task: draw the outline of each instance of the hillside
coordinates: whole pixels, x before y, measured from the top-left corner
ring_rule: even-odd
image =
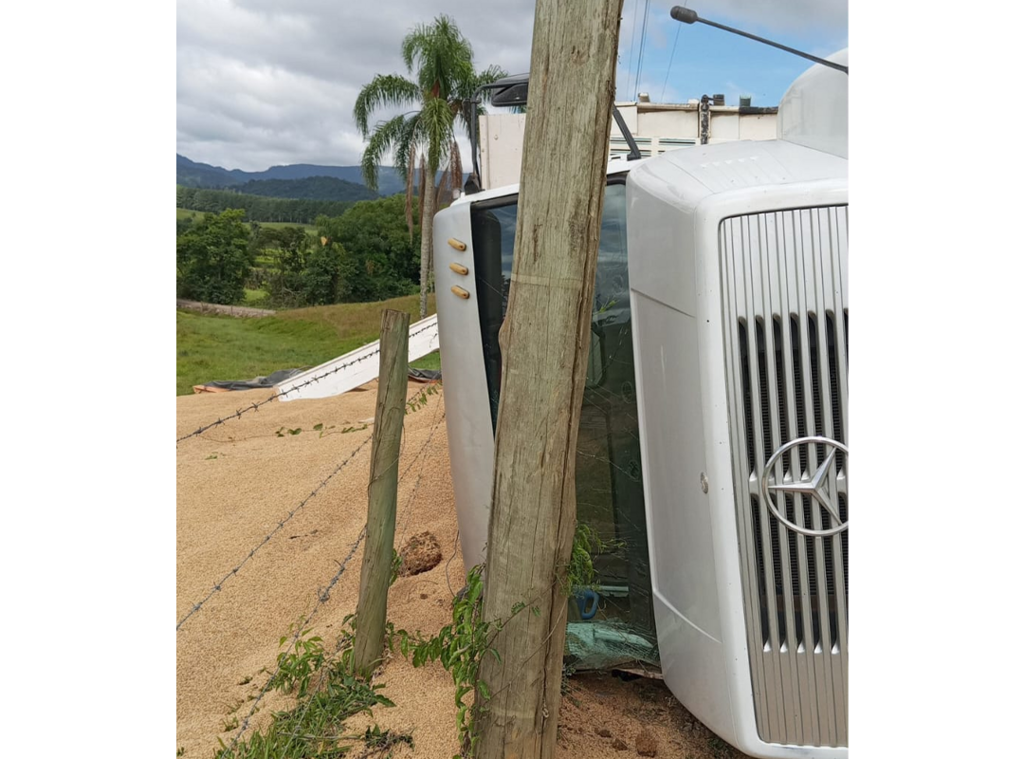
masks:
[[[390,308],[408,312],[412,322],[418,320],[419,295],[413,295],[381,302],[340,304],[280,311],[274,316],[248,319],[200,314],[178,310],[177,318],[177,395],[190,394],[193,386],[216,380],[246,379],[267,375],[277,370],[315,366],[378,339],[381,310]],[[439,357],[436,353],[412,363],[417,368],[439,369]],[[432,293],[428,301],[428,313],[435,313],[435,299]]]
[[[242,209],[246,211],[246,221],[281,222],[292,224],[313,224],[318,216],[337,217],[353,205],[353,201],[338,201],[282,198],[248,194],[237,192],[235,187],[223,189],[210,189],[178,186],[176,196],[177,208],[208,213],[220,213],[229,209]]]
[[[297,179],[273,179],[251,180],[231,188],[245,194],[279,198],[336,201],[355,201],[376,199],[378,195],[363,185],[327,176],[317,176]]]
[[[357,166],[332,166],[301,164],[274,166],[264,171],[250,172],[234,169],[230,170],[208,164],[196,162],[177,154],[177,184],[188,187],[201,187],[214,188],[231,187],[255,180],[295,180],[316,177],[328,177],[364,186],[361,168]],[[405,186],[393,167],[382,167],[379,173],[378,188],[381,197],[404,192]]]

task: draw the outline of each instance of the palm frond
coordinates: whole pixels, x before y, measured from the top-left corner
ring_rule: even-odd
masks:
[[[473,75],[472,56],[472,47],[449,16],[440,15],[430,24],[416,26],[404,39],[402,45],[402,56],[410,74],[416,71],[416,80],[424,96],[429,95],[447,100],[452,96],[459,82]]]
[[[458,83],[453,100],[455,114],[458,121],[467,131],[471,130],[472,109],[470,103],[473,96],[482,85],[489,84],[509,75],[504,69],[493,65],[478,74],[474,72],[471,77]],[[486,90],[480,93],[480,101],[477,106],[477,114],[481,115],[487,112],[483,104],[489,102],[493,94],[493,90]]]
[[[418,136],[418,121],[420,114],[416,113],[406,114],[405,129],[396,144],[394,156],[394,167],[403,183],[407,183],[409,167],[415,165],[416,156],[421,148]]]
[[[364,150],[361,163],[363,177],[367,187],[373,191],[377,191],[378,170],[384,157],[396,147],[401,149],[409,132],[405,115],[399,115],[386,122],[378,123],[369,138],[367,146]]]
[[[438,187],[435,202],[435,208],[439,209],[451,203],[454,199],[454,191],[462,186],[463,176],[460,151],[457,142],[453,141],[449,153],[449,159],[447,167],[443,173]]]
[[[416,84],[402,77],[395,75],[376,75],[372,81],[361,90],[357,97],[353,111],[357,127],[364,138],[369,137],[369,118],[374,111],[382,107],[401,106],[420,103],[421,93]]]

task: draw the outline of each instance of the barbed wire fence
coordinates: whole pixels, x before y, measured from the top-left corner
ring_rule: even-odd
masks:
[[[365,523],[357,538],[352,545],[348,553],[340,564],[338,570],[325,587],[317,592],[317,600],[314,607],[298,626],[289,642],[293,647],[317,612],[330,599],[330,592],[341,577],[366,534],[366,528]],[[281,661],[270,676],[258,695],[228,748],[220,752],[219,755],[232,752],[247,729],[253,716],[257,710],[261,701],[273,686],[282,667]]]
[[[446,416],[443,411],[438,419],[438,412],[443,404],[443,397],[436,410],[429,435],[405,469],[399,476],[399,484],[427,450],[436,431]],[[280,670],[279,665],[262,690],[227,751],[222,753],[230,754],[247,728],[250,720],[259,702],[272,684]],[[363,529],[341,567],[327,588],[328,593],[344,571],[344,567],[352,557],[360,541],[365,537],[366,529],[365,524]],[[306,618],[290,641],[291,646],[297,641],[301,631],[308,623],[312,616],[328,598],[323,594],[318,594],[317,605]],[[426,461],[425,456],[421,462],[420,472],[409,499],[406,503],[406,524],[412,508]],[[319,674],[317,685],[313,690],[314,694],[322,686],[327,674],[328,667],[324,667]],[[312,703],[312,699],[308,699],[297,721],[301,725]],[[345,641],[342,637],[337,643],[333,652],[335,657],[340,651]],[[429,387],[419,393],[424,395]],[[395,543],[401,544],[401,537]],[[289,747],[291,742],[292,735],[289,740]]]
[[[277,522],[276,526],[221,578],[213,586],[206,596],[191,606],[189,610],[176,624],[176,632],[229,582],[265,546],[284,528],[286,524],[314,498],[321,494],[328,484],[350,464],[372,439],[372,432],[313,488],[299,503]],[[429,456],[428,451],[438,429],[445,419],[443,396],[439,396],[427,437],[399,476],[399,485],[419,462],[418,476],[405,505],[402,532],[396,544],[400,544],[412,515],[412,510]],[[333,576],[324,588],[317,590],[315,605],[290,638],[290,645],[294,645],[313,618],[329,600],[331,592],[342,576],[366,534],[365,524]],[[266,694],[272,689],[281,669],[280,661],[260,691],[229,746],[218,753],[231,753],[252,723],[252,719]],[[439,379],[433,379],[406,403],[406,417],[426,405],[429,395],[435,394]],[[222,419],[219,423],[238,417],[246,410],[252,410],[271,401],[274,397],[249,407],[238,414]],[[195,436],[219,424],[215,422],[201,428],[187,437]],[[331,370],[332,373],[358,362],[350,362]],[[301,385],[305,385],[328,374],[328,372]],[[367,355],[357,360],[366,360]],[[339,640],[338,649],[343,644]]]
[[[192,606],[189,612],[179,620],[176,626],[176,631],[180,629],[185,622],[202,608],[206,602],[222,589],[224,583],[237,574],[240,569],[264,546],[313,498],[340,472],[347,466],[372,438],[372,432],[339,464],[293,509],[284,518],[278,522],[276,527],[269,533],[236,565],[219,580],[214,585],[211,591],[200,601]]]

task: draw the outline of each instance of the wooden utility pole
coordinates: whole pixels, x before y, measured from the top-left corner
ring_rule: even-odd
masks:
[[[603,207],[622,0],[575,1],[537,0],[512,279],[506,318],[499,337],[504,363],[495,445],[495,467],[488,543],[484,613],[487,620],[506,620],[518,603],[527,607],[507,622],[494,643],[502,659],[485,656],[479,675],[493,697],[485,700],[478,688],[477,703],[483,707],[476,755],[482,759],[552,759],[555,753],[567,606],[562,586],[575,530],[575,452],[587,364],[594,281]]]
[[[380,341],[380,366],[372,447],[365,546],[361,571],[353,657],[355,672],[368,675],[379,662],[383,648],[388,592],[393,558],[398,478],[398,463],[407,396],[408,378],[408,340],[409,314],[386,309],[382,315]]]

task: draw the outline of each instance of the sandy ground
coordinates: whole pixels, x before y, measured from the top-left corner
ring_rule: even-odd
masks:
[[[330,583],[365,523],[370,444],[353,453],[371,435],[376,385],[364,389],[329,399],[271,403],[177,445],[178,520],[177,621],[210,595],[181,625],[177,635],[177,744],[188,757],[211,757],[222,739],[229,744],[248,713],[279,653],[279,640],[293,624],[315,609],[310,628],[333,644],[345,616],[355,611],[362,550],[358,549],[324,603],[318,605],[318,592]],[[456,542],[456,524],[448,458],[443,396],[429,395],[427,405],[406,417],[400,472],[396,545],[418,532],[430,531],[439,539],[445,559],[426,574],[399,578],[390,589],[388,617],[398,627],[433,634],[449,621],[452,592],[462,587],[464,570]],[[636,736],[644,729],[657,740],[657,757],[742,757],[713,736],[673,698],[661,682],[643,679],[625,680],[610,674],[584,674],[571,677],[560,715],[559,757],[636,757]],[[379,678],[396,707],[375,709],[372,722],[413,734],[416,749],[399,748],[395,755],[448,759],[458,750],[452,678],[438,664],[416,669],[400,658],[391,658]],[[267,396],[265,389],[243,392],[179,397],[177,437]],[[293,699],[269,692],[252,720],[250,729],[261,726],[273,710],[291,707]],[[341,462],[351,456],[350,462],[300,508],[295,509]],[[353,730],[363,729],[371,720],[361,717],[350,720]],[[424,387],[410,382],[410,399]],[[312,428],[324,424],[323,436]]]

